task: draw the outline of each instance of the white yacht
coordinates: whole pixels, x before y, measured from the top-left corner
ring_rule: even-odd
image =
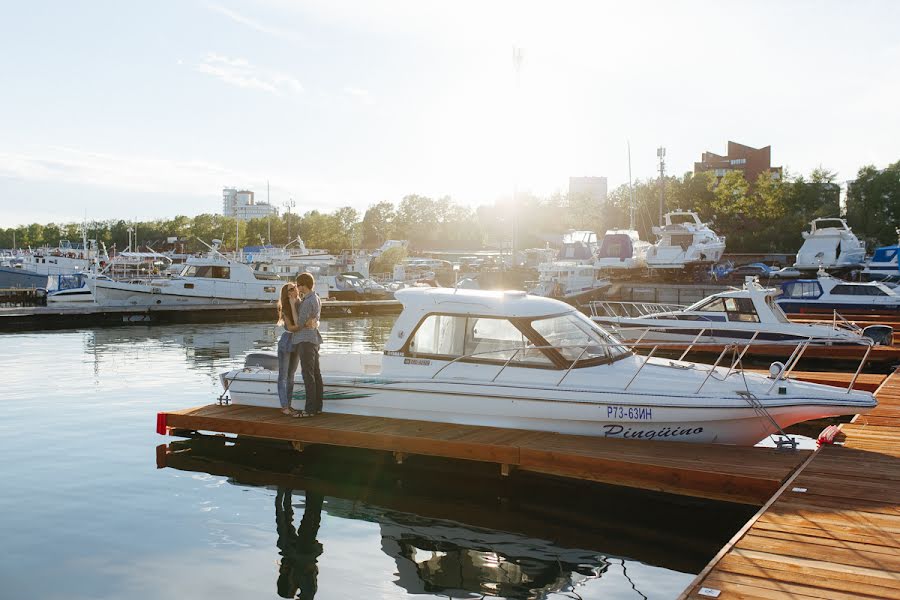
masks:
[[[324,408],[327,412],[546,431],[621,439],[705,442],[751,445],[791,424],[809,419],[867,412],[878,404],[872,393],[813,384],[784,378],[786,369],[774,369],[769,377],[718,367],[635,355],[627,346],[574,308],[562,302],[518,292],[408,288],[395,293],[403,307],[382,352],[322,354],[320,360],[325,385]],[[278,408],[276,355],[249,354],[243,366],[220,375],[233,403]],[[298,373],[293,399],[303,402],[304,390]]]
[[[21,287],[32,287],[48,289],[51,285],[49,278],[53,276],[86,273],[97,270],[101,264],[108,260],[105,247],[94,240],[89,240],[85,238],[80,246],[62,239],[56,248],[41,248],[34,250],[29,250],[10,260],[8,265],[0,266],[0,288]]]
[[[646,254],[652,245],[646,241],[641,240],[637,231],[632,229],[623,230],[615,229],[606,231],[598,251],[596,265],[604,270],[617,271],[640,269],[647,266]]]
[[[816,270],[822,267],[827,269],[836,268],[849,268],[862,266],[865,259],[865,245],[855,235],[844,219],[836,218],[820,218],[813,220],[810,224],[810,231],[802,234],[805,241],[798,252],[794,267],[799,269]]]
[[[538,266],[538,281],[528,292],[534,295],[557,299],[574,304],[582,304],[596,299],[604,289],[610,286],[610,280],[604,276],[599,266],[573,261],[552,261]]]
[[[801,342],[809,340],[818,345],[866,345],[872,343],[892,345],[893,328],[879,324],[863,330],[843,320],[834,319],[826,324],[796,323],[790,321],[774,299],[781,290],[763,287],[755,278],[749,278],[743,288],[716,293],[684,309],[631,316],[622,316],[631,309],[640,307],[640,303],[597,302],[591,305],[595,312],[593,320],[625,340],[641,340],[645,342],[665,342],[711,344],[746,343],[751,341],[761,344],[768,342]]]
[[[169,278],[161,278],[137,283],[97,279],[94,283],[94,300],[102,306],[171,306],[196,304],[230,304],[265,301],[274,302],[278,300],[282,281],[257,275],[249,265],[226,257],[218,252],[219,240],[213,240],[213,245],[207,255],[200,257],[189,257],[180,274]]]
[[[879,282],[847,282],[828,275],[824,269],[820,269],[815,279],[799,279],[781,283],[782,292],[776,302],[787,313],[823,313],[843,312],[848,314],[871,313],[889,313],[900,312],[900,295],[894,290]]]
[[[538,280],[535,285],[528,290],[531,294],[562,300],[574,304],[588,302],[597,298],[602,290],[610,285],[609,279],[605,277],[596,263],[596,254],[599,246],[596,233],[592,231],[573,231],[564,234],[560,250],[555,260],[542,263],[537,266]]]
[[[653,227],[653,232],[660,238],[647,252],[647,264],[651,269],[664,270],[683,270],[709,267],[720,260],[725,251],[725,238],[718,235],[703,222],[695,212],[678,210],[665,214],[663,227]]]

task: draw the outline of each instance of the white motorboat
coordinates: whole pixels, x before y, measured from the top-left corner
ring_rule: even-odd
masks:
[[[645,268],[647,264],[646,255],[652,243],[641,240],[637,231],[632,229],[624,230],[615,229],[606,231],[598,251],[596,265],[604,270],[617,271]]]
[[[817,345],[865,345],[869,343],[892,345],[893,330],[890,326],[877,325],[862,329],[842,320],[835,319],[821,324],[791,322],[774,300],[781,290],[763,287],[755,278],[749,278],[743,288],[717,293],[683,309],[634,315],[640,311],[641,303],[621,303],[602,301],[591,304],[594,312],[593,320],[625,340],[641,340],[645,342],[685,342],[703,344],[719,344],[757,342],[801,342],[808,340]]]
[[[52,287],[48,289],[46,300],[48,304],[55,303],[94,303],[93,286],[93,279],[95,275],[91,273],[79,273],[68,275],[58,275],[50,277]],[[107,279],[105,276],[99,276]]]
[[[794,267],[807,270],[816,270],[822,267],[829,269],[851,268],[863,266],[865,258],[865,245],[855,235],[844,219],[836,218],[821,218],[813,220],[810,224],[810,231],[802,234],[805,241],[798,252]]]
[[[892,313],[900,311],[900,295],[894,290],[879,282],[847,282],[827,274],[824,269],[820,269],[815,279],[799,279],[782,283],[782,292],[776,301],[785,313],[831,313],[835,311],[851,314],[868,313]]]
[[[705,442],[751,445],[789,425],[809,419],[866,412],[877,405],[872,393],[813,384],[785,378],[792,364],[767,376],[720,367],[638,356],[623,343],[574,308],[562,302],[518,292],[408,288],[395,293],[404,306],[381,353],[322,353],[320,362],[325,385],[324,410],[328,412],[525,429],[626,439]],[[248,355],[244,365],[220,376],[234,404],[277,407],[277,360],[274,353]],[[293,398],[302,403],[305,394],[298,375]]]
[[[538,282],[527,291],[532,294],[561,300],[574,304],[584,303],[596,299],[602,290],[610,285],[609,279],[605,277],[596,263],[596,254],[599,246],[596,233],[589,231],[572,231],[564,235],[561,247],[556,259],[538,265]]]
[[[866,263],[862,273],[867,280],[874,281],[888,279],[896,280],[900,275],[900,264],[898,264],[898,252],[900,252],[900,242],[896,245],[893,245],[876,248],[872,256]]]
[[[666,270],[682,270],[708,267],[720,261],[725,251],[725,238],[718,235],[699,219],[695,212],[678,210],[664,214],[664,225],[652,229],[659,239],[647,252],[647,264],[651,269]]]
[[[51,287],[50,277],[60,275],[69,275],[94,271],[108,260],[105,247],[94,240],[85,239],[81,245],[75,245],[63,239],[56,248],[42,248],[26,252],[10,260],[8,265],[0,267],[0,288],[19,287],[34,287],[47,289]]]
[[[217,251],[219,240],[213,240],[214,244],[207,255],[200,257],[189,257],[179,275],[168,278],[162,278],[139,282],[116,281],[98,279],[94,281],[94,299],[101,306],[167,306],[209,304],[231,304],[266,301],[273,302],[278,300],[282,282],[256,275],[249,265],[228,258]]]
[[[597,298],[602,290],[610,286],[610,282],[597,265],[571,261],[554,261],[538,265],[538,282],[528,292],[540,296],[562,300],[574,304],[589,302]]]

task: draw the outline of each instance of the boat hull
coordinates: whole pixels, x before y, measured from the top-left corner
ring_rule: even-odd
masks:
[[[239,283],[233,284],[225,282],[214,290],[192,290],[186,286],[191,284],[182,280],[175,280],[158,285],[149,284],[131,284],[120,282],[96,282],[94,290],[94,300],[102,306],[169,306],[227,304],[240,304],[250,302],[277,301],[280,285],[274,282],[264,285],[249,287]],[[183,285],[185,289],[177,289],[178,282]]]
[[[0,288],[47,288],[49,276],[46,274],[41,274],[21,268],[0,267]]]
[[[568,434],[649,441],[655,440],[742,445],[753,445],[782,427],[806,420],[865,411],[857,408],[843,408],[825,400],[818,404],[814,399],[787,400],[780,406],[766,406],[772,420],[763,417],[749,404],[735,406],[734,399],[709,398],[704,406],[690,406],[691,398],[685,397],[681,406],[661,406],[652,395],[614,390],[604,391],[579,389],[539,388],[508,385],[492,385],[487,382],[471,383],[464,380],[395,380],[378,377],[326,376],[323,406],[326,412],[554,432]],[[233,403],[261,406],[278,407],[277,373],[267,370],[241,370],[223,374]],[[294,408],[302,408],[305,398],[302,379],[297,377],[293,396]]]

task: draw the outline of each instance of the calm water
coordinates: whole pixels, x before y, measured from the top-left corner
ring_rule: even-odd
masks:
[[[276,330],[265,324],[140,327],[0,335],[5,360],[0,378],[0,551],[0,598],[82,599],[263,598],[482,598],[673,598],[750,515],[751,510],[612,488],[515,475],[501,481],[487,465],[412,458],[399,467],[381,453],[314,447],[301,454],[281,445],[211,437],[182,440],[155,434],[157,411],[209,404],[221,393],[217,374],[239,363],[248,350],[274,347]],[[390,330],[391,318],[330,320],[322,325],[327,350],[379,348]]]

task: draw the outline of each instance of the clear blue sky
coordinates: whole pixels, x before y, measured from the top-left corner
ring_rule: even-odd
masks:
[[[222,186],[250,188],[263,197],[269,179],[273,204],[295,198],[298,212],[351,205],[361,210],[373,203],[417,193],[473,205],[490,203],[517,188],[539,194],[565,191],[569,175],[606,175],[611,188],[628,181],[626,141],[631,141],[634,178],[654,176],[656,146],[667,146],[669,172],[688,172],[704,150],[723,153],[729,139],[753,146],[773,146],[773,163],[806,175],[818,165],[837,171],[839,180],[851,179],[862,164],[886,165],[900,159],[900,2],[479,2],[257,1],[0,1],[0,225],[110,218],[151,218],[219,211]],[[513,64],[512,47],[523,49],[518,85]]]

